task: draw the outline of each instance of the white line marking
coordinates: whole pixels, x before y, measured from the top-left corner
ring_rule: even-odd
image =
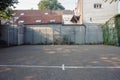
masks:
[[[25,68],[63,68],[60,66],[43,66],[31,65],[0,65],[0,67],[16,67],[20,68],[18,67]]]
[[[23,68],[61,68],[63,70],[68,69],[66,68],[71,69],[120,69],[120,66],[114,66],[116,67],[112,66],[65,66],[63,63],[62,66],[46,66],[32,65],[0,65],[0,67],[10,67]]]
[[[115,67],[111,66],[65,66],[65,68],[78,69],[86,68],[87,69],[88,68],[95,69],[99,68],[98,69],[102,68],[100,69],[104,68],[102,69],[108,68],[108,69],[112,68],[116,68],[117,69],[118,68],[119,70],[120,66]]]
[[[62,70],[65,70],[65,66],[66,65],[62,64]]]

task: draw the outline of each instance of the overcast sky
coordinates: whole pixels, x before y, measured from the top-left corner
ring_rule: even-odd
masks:
[[[118,4],[118,10],[120,14],[120,0]]]
[[[19,2],[16,6],[15,4],[16,8],[14,9],[29,9],[33,8],[34,9],[38,9],[38,8],[37,4],[41,1],[39,0],[29,0],[31,1],[27,0],[19,0]],[[76,5],[75,7],[77,0],[58,0],[66,9],[71,10],[75,9]],[[119,14],[120,12],[120,6],[119,7]],[[118,3],[120,4],[120,2]]]
[[[19,2],[16,6],[15,4],[17,10],[18,9],[32,9],[30,8],[37,9],[38,8],[37,5],[38,4],[40,0],[19,0]],[[71,10],[75,9],[75,7],[77,0],[58,0],[66,9],[70,9]]]

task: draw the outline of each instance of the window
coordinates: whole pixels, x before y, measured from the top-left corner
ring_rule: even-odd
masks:
[[[102,8],[102,4],[94,4],[94,8],[98,9]]]
[[[24,15],[24,13],[19,14],[22,15]]]
[[[46,15],[48,15],[48,13],[43,13]]]
[[[37,20],[34,22],[39,23],[41,22],[41,20]]]
[[[48,22],[52,23],[57,22],[55,20],[51,20]]]
[[[24,20],[19,20],[18,22],[19,24],[24,23]]]

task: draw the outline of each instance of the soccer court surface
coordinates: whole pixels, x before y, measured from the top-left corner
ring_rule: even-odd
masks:
[[[0,49],[0,80],[120,80],[120,48],[118,47],[113,46],[97,45],[58,45],[52,46],[46,45],[48,46],[36,45],[32,45],[34,46],[29,45],[26,45],[22,46],[8,48]]]

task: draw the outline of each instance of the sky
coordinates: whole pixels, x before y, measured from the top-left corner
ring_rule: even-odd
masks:
[[[120,14],[120,2],[119,0],[118,7],[118,11]]]
[[[19,2],[16,6],[15,4],[16,8],[14,9],[33,9],[31,8],[35,9],[39,9],[38,8],[37,4],[41,1],[39,0],[18,0]],[[71,10],[75,9],[75,7],[77,0],[57,0],[66,8],[64,9]]]
[[[14,9],[38,9],[38,8],[37,4],[41,1],[39,0],[29,0],[31,1],[27,0],[18,0],[19,2],[16,6],[15,4],[16,8]],[[57,0],[66,8],[64,9],[70,10],[74,10],[76,6],[75,6],[77,2],[77,0]],[[120,14],[120,1],[119,3],[119,7],[118,8]]]

